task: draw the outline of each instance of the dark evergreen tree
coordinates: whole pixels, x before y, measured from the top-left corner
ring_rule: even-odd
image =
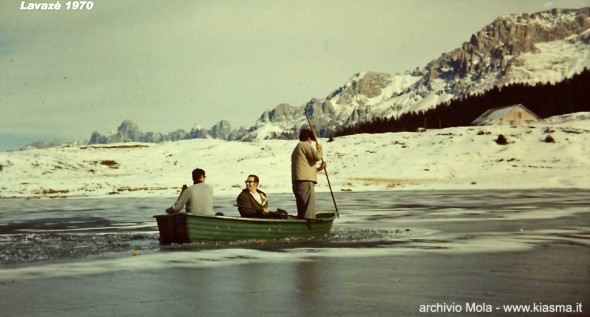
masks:
[[[496,87],[483,93],[460,97],[423,112],[416,112],[405,113],[396,118],[376,118],[371,121],[357,124],[339,129],[334,135],[338,136],[362,133],[374,133],[416,131],[420,128],[437,129],[461,126],[469,126],[473,120],[488,110],[518,104],[522,104],[540,117],[543,118],[575,112],[590,111],[590,72],[587,68],[584,71],[559,83],[549,83],[530,85],[519,83],[501,87]]]

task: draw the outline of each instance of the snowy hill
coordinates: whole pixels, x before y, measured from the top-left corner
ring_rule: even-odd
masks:
[[[586,176],[590,163],[590,113],[579,113],[552,118],[533,126],[508,127],[504,126],[469,127],[430,130],[420,133],[391,133],[375,135],[358,135],[336,138],[334,142],[323,140],[331,183],[334,191],[369,191],[419,189],[590,188],[590,178]],[[163,143],[122,143],[103,145],[70,146],[0,153],[0,198],[21,197],[126,196],[164,195],[174,197],[181,185],[191,183],[190,174],[193,168],[199,167],[207,170],[208,182],[214,187],[215,195],[237,195],[247,175],[253,173],[260,176],[262,188],[270,194],[290,193],[290,154],[297,141],[291,140],[264,140],[252,142],[229,141],[214,139],[194,139]],[[327,181],[323,175],[319,175],[318,191],[328,191]],[[508,139],[509,145],[499,145],[495,141],[501,133]],[[554,143],[548,142],[548,134],[554,139]]]
[[[354,75],[350,80],[323,99],[313,99],[305,105],[297,107],[283,104],[263,113],[249,133],[242,137],[243,140],[258,140],[293,136],[299,128],[307,123],[303,110],[309,107],[313,117],[313,123],[323,136],[328,136],[330,131],[336,127],[365,122],[375,117],[396,117],[404,113],[427,110],[452,99],[471,94],[481,93],[494,87],[514,83],[525,83],[530,84],[562,81],[590,67],[590,7],[581,9],[561,10],[557,9],[533,14],[514,15],[501,17],[475,34],[458,49],[444,54],[423,68],[401,75],[392,75],[374,72],[364,72]]]

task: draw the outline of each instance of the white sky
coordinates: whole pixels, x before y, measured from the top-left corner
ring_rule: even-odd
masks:
[[[284,102],[298,107],[313,98],[323,98],[359,71],[402,72],[423,66],[443,53],[458,47],[474,33],[501,15],[545,10],[551,8],[578,8],[590,5],[590,0],[560,1],[522,0],[381,0],[362,1],[342,0],[277,0],[205,1],[95,0],[93,10],[81,12],[62,9],[56,12],[20,10],[22,0],[5,0],[0,3],[0,150],[15,149],[33,141],[58,139],[63,142],[89,138],[92,132],[108,133],[126,119],[132,120],[145,132],[169,132],[180,128],[188,131],[197,123],[207,128],[225,118],[235,127],[253,125],[262,112]]]

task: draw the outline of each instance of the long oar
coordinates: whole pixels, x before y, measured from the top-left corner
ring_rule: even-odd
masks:
[[[339,213],[335,198],[333,192],[329,178],[327,169],[325,167],[324,169],[327,181],[330,191],[332,199],[334,204],[335,209],[335,213],[339,219]],[[320,144],[319,143],[317,138],[313,127],[311,121],[309,114],[307,113],[307,109],[306,107],[304,111],[307,118],[310,129],[314,138],[316,142],[316,144]],[[323,158],[322,157],[321,162],[323,162]]]

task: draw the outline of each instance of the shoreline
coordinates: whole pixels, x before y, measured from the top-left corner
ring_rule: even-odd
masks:
[[[388,188],[365,188],[362,190],[354,190],[350,189],[337,191],[333,190],[334,194],[340,194],[344,195],[350,193],[377,192],[381,192],[386,193],[390,192],[417,191],[447,191],[451,192],[472,191],[521,191],[566,190],[582,190],[580,191],[590,190],[590,187],[577,186],[565,187],[546,187],[542,186],[534,187],[535,186],[523,187],[518,186],[512,187],[506,187],[501,188],[497,187],[455,186],[457,187],[399,187],[387,189]],[[152,197],[153,198],[160,198],[175,199],[181,191],[177,193],[161,192],[135,193],[113,194],[77,195],[47,196],[14,196],[10,197],[0,196],[0,200],[10,200],[14,199],[33,200],[87,199],[138,198]],[[231,197],[235,194],[228,191],[223,191],[219,193],[214,192],[214,196],[223,197]],[[267,192],[267,194],[281,196],[294,194],[291,192]],[[330,193],[329,189],[321,188],[317,184],[316,193]],[[236,190],[236,196],[240,192]]]
[[[344,195],[350,193],[377,192],[381,192],[385,193],[392,192],[431,191],[449,192],[476,191],[538,191],[571,190],[590,191],[590,188],[573,186],[571,187],[546,187],[541,186],[537,187],[528,187],[524,188],[518,187],[506,187],[502,188],[490,187],[483,187],[471,188],[467,187],[445,188],[419,188],[421,187],[386,189],[347,190],[334,191],[334,194],[340,194]],[[104,194],[88,195],[47,196],[26,196],[0,197],[0,200],[16,200],[20,199],[27,200],[50,200],[73,199],[108,199],[143,198],[147,197],[172,199],[173,201],[177,196],[177,194],[163,193],[144,193],[140,194],[134,193],[129,194],[105,195]],[[214,192],[214,197],[232,197],[235,193],[226,192],[218,194]],[[293,195],[292,192],[273,192],[268,194],[280,196],[289,195]],[[316,190],[316,192],[321,194],[330,193],[329,190]]]

